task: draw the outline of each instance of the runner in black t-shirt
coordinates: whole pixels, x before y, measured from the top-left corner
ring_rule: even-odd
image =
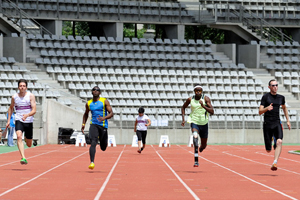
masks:
[[[287,121],[287,125],[290,131],[291,126],[289,119],[288,112],[287,108],[285,104],[285,97],[281,95],[277,94],[278,84],[276,80],[273,79],[269,81],[269,86],[270,92],[263,95],[261,100],[261,104],[259,110],[259,115],[264,114],[264,120],[263,129],[266,152],[271,152],[272,144],[272,137],[274,137],[274,148],[275,150],[274,161],[272,165],[271,170],[276,171],[277,169],[277,162],[281,152],[282,148],[283,130],[280,119],[279,111],[280,105],[282,108]]]

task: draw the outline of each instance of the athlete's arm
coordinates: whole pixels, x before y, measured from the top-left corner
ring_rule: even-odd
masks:
[[[36,113],[36,102],[34,94],[30,93],[30,100],[31,108],[32,108],[31,112],[27,114],[23,114],[22,120],[25,121],[27,117],[32,116]]]
[[[291,126],[288,114],[288,111],[286,105],[282,105],[282,108],[284,112],[285,117],[287,121],[287,124],[290,131],[291,127]]]
[[[273,105],[272,107],[273,103],[272,103],[267,107],[262,106],[264,105],[260,105],[259,110],[259,115],[266,113],[265,112],[273,110]]]
[[[8,117],[6,126],[6,130],[10,125],[10,122],[11,116],[13,112],[14,104],[15,104],[13,96],[12,97],[10,107],[8,109]]]
[[[212,105],[211,102],[210,98],[207,96],[205,96],[205,101],[207,105],[205,106],[202,101],[199,101],[202,107],[208,112],[212,115],[214,114],[214,110]]]
[[[184,126],[185,122],[184,115],[185,117],[185,107],[186,109],[189,105],[191,101],[191,97],[187,99],[183,105],[181,109],[182,118],[182,122],[181,125]]]
[[[82,127],[81,130],[84,135],[84,133],[85,125],[88,118],[89,111],[89,107],[87,103],[85,106],[86,108],[85,113],[83,115]]]
[[[107,110],[109,114],[108,115],[104,117],[104,121],[105,119],[109,119],[113,117],[113,111],[111,106],[108,100],[106,98],[105,103],[106,110]]]
[[[151,120],[149,119],[147,119],[148,123],[144,125],[146,126],[150,126],[151,122]]]
[[[134,128],[134,132],[136,132],[137,120],[136,118]]]

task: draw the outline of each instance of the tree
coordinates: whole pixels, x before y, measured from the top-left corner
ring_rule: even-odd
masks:
[[[69,35],[78,36],[76,35],[83,36],[87,36],[91,35],[90,32],[89,26],[87,22],[77,22],[75,23],[71,21],[65,21],[64,20],[63,25],[62,35],[68,36]],[[74,28],[73,30],[73,25],[75,25]],[[74,30],[75,28],[75,32],[74,34]]]
[[[223,30],[219,29],[215,29],[204,26],[185,26],[185,39],[192,39],[196,40],[199,39],[206,40],[210,40],[215,44],[223,44],[224,42],[224,38],[225,34]]]

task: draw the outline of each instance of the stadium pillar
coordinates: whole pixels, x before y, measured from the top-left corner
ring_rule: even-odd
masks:
[[[294,40],[300,42],[300,30],[297,28],[291,28],[286,30],[288,30],[288,31],[291,35],[293,39]]]
[[[60,20],[37,20],[38,22],[39,23],[49,31],[53,34],[58,35],[62,35],[62,21]]]
[[[119,22],[115,23],[107,23],[103,24],[103,30],[106,37],[122,38],[123,40],[123,23]]]
[[[180,24],[181,25],[169,25],[163,26],[165,30],[167,37],[167,38],[172,39],[174,39],[183,40],[185,35],[185,26]]]

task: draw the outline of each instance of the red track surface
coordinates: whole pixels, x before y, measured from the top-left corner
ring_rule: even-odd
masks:
[[[49,199],[114,199],[185,199],[248,199],[265,200],[300,199],[300,156],[286,153],[290,150],[299,149],[299,146],[284,146],[278,165],[279,169],[275,172],[269,170],[273,160],[273,153],[267,154],[264,150],[264,146],[241,146],[211,145],[199,155],[200,167],[193,168],[193,149],[185,146],[173,145],[169,148],[161,148],[155,146],[148,145],[141,155],[136,152],[137,148],[129,146],[118,145],[118,147],[109,147],[104,153],[97,147],[94,171],[88,169],[89,161],[88,148],[63,145],[45,145],[40,147],[26,149],[25,153],[29,164],[24,166],[19,163],[20,157],[19,152],[15,152],[0,154],[0,199],[20,199],[24,200]]]

